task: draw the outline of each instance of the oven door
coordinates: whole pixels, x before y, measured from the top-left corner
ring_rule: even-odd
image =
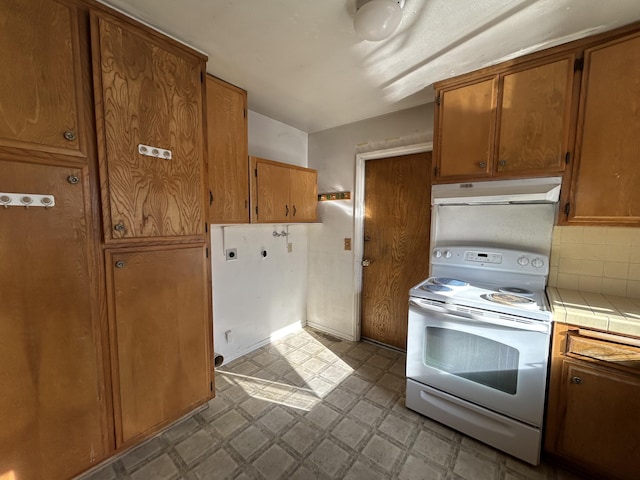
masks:
[[[411,297],[409,308],[407,356],[407,377],[421,383],[494,411],[538,427],[542,424],[551,324],[502,315],[487,319],[469,312],[457,312],[454,307]]]

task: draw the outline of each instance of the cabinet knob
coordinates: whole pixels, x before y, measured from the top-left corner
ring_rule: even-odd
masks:
[[[484,168],[486,167],[486,162],[482,161],[483,162],[479,162],[479,167]]]
[[[499,163],[500,166],[506,166],[507,162],[506,160],[500,160]]]
[[[121,260],[115,262],[115,267],[118,268],[123,268],[125,266],[125,262]]]
[[[114,226],[114,230],[115,230],[118,232],[123,232],[125,231],[125,227],[123,223],[120,222]]]
[[[371,262],[371,260],[367,258],[364,258],[361,263],[363,267],[367,267],[370,266]]]
[[[75,132],[71,131],[72,130],[68,130],[64,132],[64,138],[69,141],[73,141],[76,140],[76,136]]]
[[[571,383],[576,384],[580,384],[584,381],[579,376],[575,376],[571,378]]]
[[[67,177],[67,179],[68,183],[72,184],[76,184],[79,183],[79,177],[74,175],[71,175]]]

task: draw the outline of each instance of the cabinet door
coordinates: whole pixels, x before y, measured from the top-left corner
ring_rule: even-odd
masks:
[[[640,86],[640,33],[613,41],[586,51],[580,105],[576,146],[576,159],[573,174],[569,223],[640,224],[640,170],[637,165],[640,154]]]
[[[1,23],[0,34],[0,63],[4,71],[0,78],[0,145],[78,156],[82,156],[84,133],[79,124],[81,117],[80,108],[82,104],[77,11],[72,5],[52,0],[0,0]]]
[[[438,181],[454,180],[458,177],[485,177],[490,174],[493,155],[497,86],[497,77],[472,84],[440,92],[440,100],[438,125],[435,148]]]
[[[255,219],[257,223],[286,222],[290,222],[292,213],[289,201],[289,167],[258,159],[255,162]]]
[[[570,360],[564,360],[562,373],[563,385],[561,391],[560,411],[565,412],[561,420],[560,433],[558,437],[558,453],[596,471],[605,473],[615,478],[637,478],[638,459],[640,455],[640,443],[637,438],[640,421],[640,380],[638,376],[621,373]]]
[[[540,65],[504,75],[501,80],[502,84],[498,125],[498,146],[496,171],[505,174],[549,172],[561,172],[564,168],[568,144],[574,69],[574,54],[551,63]]]
[[[91,251],[88,230],[85,169],[19,163],[0,161],[0,191],[6,193],[45,194],[55,196],[55,206],[46,209],[41,207],[9,207],[0,209],[0,349],[0,478],[31,479],[69,478],[104,458],[109,449],[103,372],[96,306],[92,306],[95,264]]]
[[[305,169],[291,168],[289,173],[290,185],[291,220],[295,222],[315,222],[317,219],[317,171],[309,169]]]
[[[203,246],[170,249],[164,248],[107,252],[107,270],[110,289],[110,325],[112,337],[112,367],[114,374],[114,404],[116,416],[116,440],[118,445],[127,444],[154,428],[176,419],[211,396],[210,354],[211,333],[208,315],[207,260]]]
[[[207,129],[208,151],[208,171],[210,195],[210,202],[208,218],[209,223],[249,223],[249,173],[246,104],[247,92],[208,75],[207,80]]]
[[[105,241],[124,239],[147,239],[157,237],[204,236],[203,122],[201,73],[202,62],[139,28],[103,14],[94,14],[92,21],[95,90],[98,109],[98,140],[101,152],[100,165],[103,187],[103,205],[105,212]],[[139,144],[171,150],[171,158],[139,154]]]

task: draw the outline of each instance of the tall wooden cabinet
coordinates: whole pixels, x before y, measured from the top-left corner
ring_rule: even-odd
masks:
[[[640,62],[640,31],[593,47],[585,50],[576,146],[576,160],[573,166],[570,196],[565,196],[565,224],[601,224],[640,225],[640,170],[638,166],[640,155]]]
[[[251,181],[252,223],[278,223],[315,222],[317,218],[317,170],[273,161],[257,157],[250,157],[253,175]]]
[[[207,124],[209,199],[208,223],[248,223],[250,219],[249,200],[249,171],[247,117],[247,92],[212,76],[207,75]]]
[[[496,73],[480,72],[450,81],[443,81],[436,85],[437,105],[436,113],[435,178],[438,182],[497,177],[531,176],[561,173],[565,166],[565,157],[569,150],[570,128],[575,55],[571,53],[500,69]]]
[[[91,17],[93,62],[98,125],[98,139],[106,253],[107,291],[116,447],[128,446],[177,418],[213,396],[213,374],[211,369],[212,337],[209,263],[205,212],[204,87],[205,57],[128,19],[101,11],[93,11]]]
[[[0,0],[0,56],[4,69],[0,81],[0,361],[0,477],[42,480],[71,478],[104,459],[150,435],[213,396],[211,288],[205,204],[204,74],[206,57],[98,3],[88,0]]]

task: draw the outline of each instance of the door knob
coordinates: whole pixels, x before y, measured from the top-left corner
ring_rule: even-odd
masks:
[[[370,241],[370,237],[369,236],[365,236],[364,238],[364,242],[368,242]]]
[[[367,258],[363,258],[361,263],[363,267],[367,267],[370,266],[371,262],[371,260]]]
[[[125,227],[123,223],[121,222],[114,226],[114,229],[118,232],[123,232],[125,231]]]
[[[571,383],[576,384],[581,384],[583,380],[582,379],[582,378],[578,376],[575,376],[571,378]]]

